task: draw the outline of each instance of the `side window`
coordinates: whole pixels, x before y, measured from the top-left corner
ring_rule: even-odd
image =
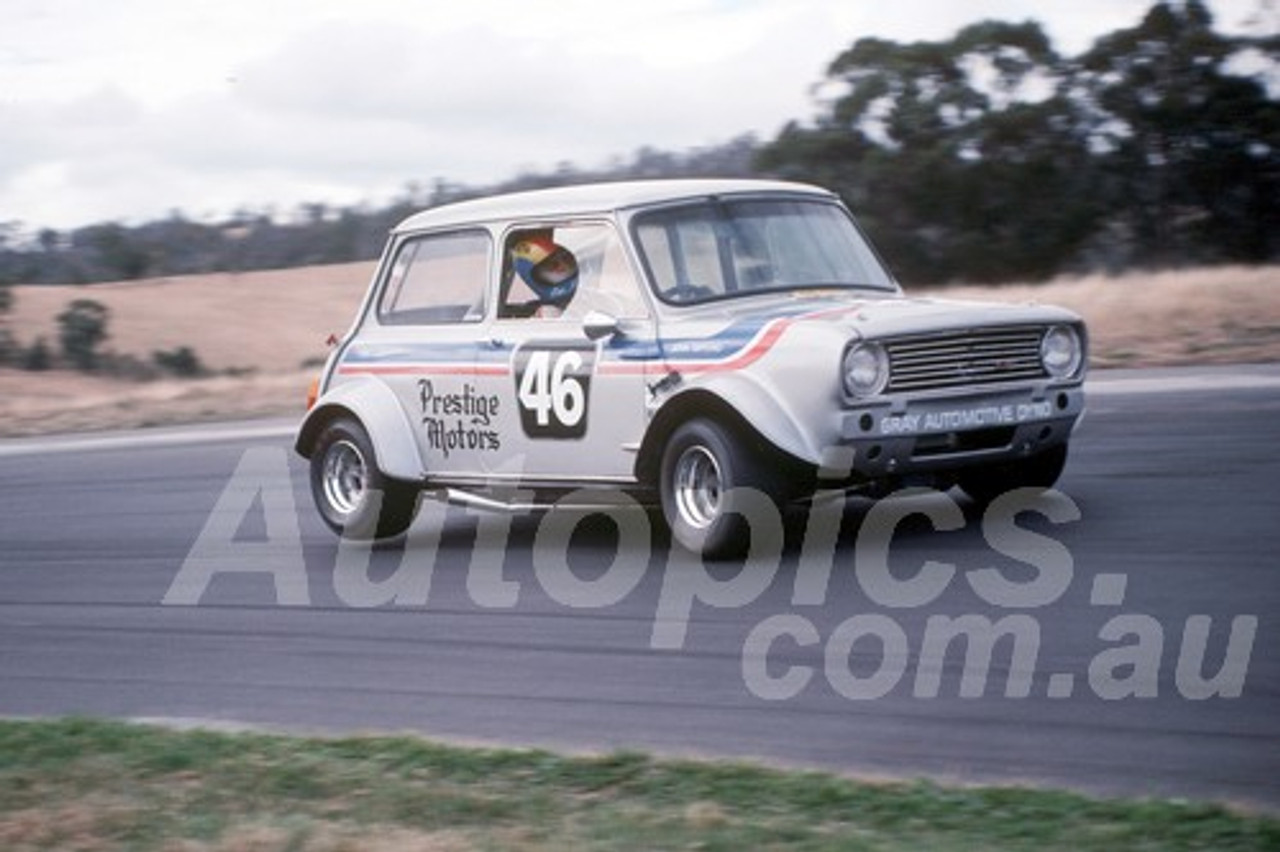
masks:
[[[450,234],[432,235],[410,239],[400,246],[378,304],[378,317],[385,324],[433,324],[480,321],[484,315],[484,299],[491,252],[491,239],[485,231],[469,231]]]
[[[648,316],[646,304],[615,229],[606,223],[588,223],[512,231],[505,241],[502,298],[498,316],[508,318],[526,317],[580,319],[593,310],[604,312],[618,318],[640,318]]]

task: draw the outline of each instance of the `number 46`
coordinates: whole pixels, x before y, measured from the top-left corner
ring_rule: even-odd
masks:
[[[576,426],[581,420],[585,411],[585,396],[581,380],[570,373],[581,369],[584,360],[579,352],[571,350],[556,353],[555,364],[551,364],[552,351],[542,350],[531,353],[518,388],[518,399],[522,407],[534,412],[538,426],[548,426],[552,415],[559,424],[568,427]]]

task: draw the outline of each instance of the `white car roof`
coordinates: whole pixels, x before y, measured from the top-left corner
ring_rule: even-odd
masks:
[[[801,194],[830,199],[835,198],[835,194],[815,186],[794,182],[748,179],[661,179],[587,184],[498,195],[444,205],[423,211],[406,218],[395,228],[395,232],[409,232],[449,226],[519,218],[554,218],[563,216],[610,212],[649,204],[719,195],[770,192]]]

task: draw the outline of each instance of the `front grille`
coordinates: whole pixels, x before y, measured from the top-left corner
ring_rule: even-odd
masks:
[[[950,332],[907,337],[884,341],[891,367],[887,392],[925,391],[1044,378],[1046,374],[1041,361],[1040,344],[1045,328],[1023,326]]]

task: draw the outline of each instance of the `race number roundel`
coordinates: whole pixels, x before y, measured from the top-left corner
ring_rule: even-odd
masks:
[[[516,395],[523,431],[530,438],[577,439],[586,433],[591,378],[595,360],[595,348],[576,344],[543,344],[518,349],[515,362]]]

